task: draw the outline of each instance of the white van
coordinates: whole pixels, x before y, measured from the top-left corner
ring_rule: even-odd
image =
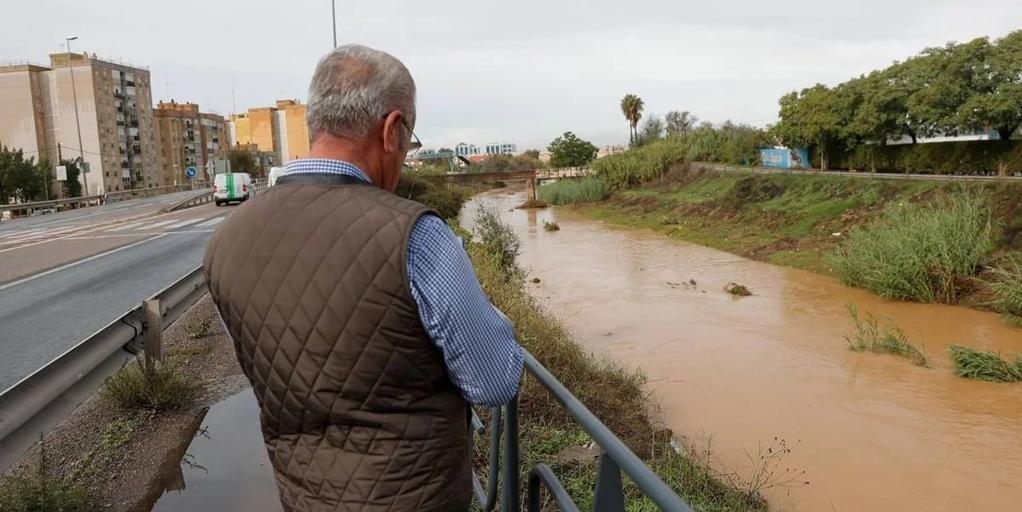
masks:
[[[215,175],[213,192],[214,200],[217,206],[235,201],[238,202],[244,202],[255,193],[250,174],[245,173],[224,173]]]
[[[268,186],[271,187],[275,186],[277,180],[285,171],[285,167],[271,167],[268,176]]]

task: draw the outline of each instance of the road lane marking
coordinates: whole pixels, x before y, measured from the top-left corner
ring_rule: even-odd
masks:
[[[208,227],[213,226],[223,221],[225,217],[221,216],[222,217],[217,217],[197,225],[194,227]]]
[[[173,223],[177,221],[177,219],[173,219],[169,220],[166,220],[140,226],[134,229],[139,230],[147,230],[162,226]]]
[[[165,226],[164,229],[174,229],[186,226],[203,220],[205,219],[200,218],[198,219],[192,219],[186,220]]]
[[[105,230],[105,232],[116,232],[131,229],[145,224],[150,221],[143,221],[141,222],[137,222],[128,224]]]
[[[39,278],[101,258],[112,254],[132,248],[157,239],[167,236],[166,232],[127,245],[116,248],[73,262],[11,282],[6,284],[0,285],[0,291],[2,291]]]

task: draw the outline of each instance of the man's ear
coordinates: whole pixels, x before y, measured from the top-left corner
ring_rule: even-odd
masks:
[[[404,130],[401,121],[403,118],[403,112],[396,110],[389,113],[384,120],[383,129],[383,145],[384,149],[387,153],[398,152],[403,144]]]

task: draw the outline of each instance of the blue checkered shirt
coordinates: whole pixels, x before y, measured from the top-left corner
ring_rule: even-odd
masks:
[[[444,220],[435,215],[423,215],[413,227],[408,242],[407,275],[412,295],[418,307],[420,320],[437,348],[442,353],[449,376],[469,403],[491,406],[506,404],[517,392],[523,365],[523,352],[515,339],[513,327],[506,317],[490,303],[481,289],[471,264],[461,242]],[[305,174],[343,174],[370,183],[369,177],[359,168],[347,162],[328,159],[309,158],[290,161],[282,175]]]

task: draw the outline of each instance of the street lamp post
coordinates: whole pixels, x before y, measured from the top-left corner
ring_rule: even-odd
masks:
[[[84,148],[82,142],[80,123],[76,90],[71,49],[71,41],[76,40],[77,36],[66,38],[68,61],[69,69],[71,76],[72,90],[74,102],[75,117],[78,142],[80,154],[80,168],[85,191],[84,195],[89,195],[87,172],[87,165],[84,159]]]
[[[336,21],[336,5],[335,7],[336,0],[331,0],[332,8],[332,12],[333,34],[333,45],[336,50],[337,47]]]

